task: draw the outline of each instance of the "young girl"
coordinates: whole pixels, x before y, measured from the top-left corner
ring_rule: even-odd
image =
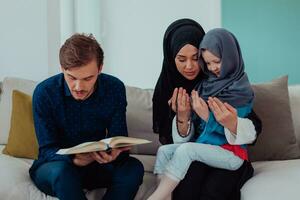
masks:
[[[191,97],[191,102],[186,97],[186,103],[191,104],[195,113],[192,117],[194,126],[190,126],[195,129],[199,136],[195,138],[195,142],[191,143],[175,144],[161,146],[158,151],[154,172],[159,175],[164,174],[157,189],[148,199],[165,199],[170,197],[171,193],[177,185],[184,177],[190,165],[194,161],[200,161],[212,167],[220,168],[230,170],[237,170],[248,157],[245,145],[230,145],[227,139],[229,135],[224,133],[224,127],[216,121],[214,114],[218,113],[218,110],[208,110],[214,108],[213,104],[220,100],[226,103],[227,108],[230,108],[229,104],[234,106],[237,111],[238,117],[244,117],[251,112],[254,95],[244,69],[244,65],[239,45],[233,34],[224,29],[218,29],[210,30],[204,37],[200,45],[199,52],[199,63],[203,72],[208,76],[198,85],[198,92],[193,91]],[[236,133],[230,133],[234,138]],[[176,120],[181,123],[179,119]]]

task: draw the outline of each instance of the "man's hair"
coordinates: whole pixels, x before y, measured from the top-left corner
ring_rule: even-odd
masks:
[[[80,34],[76,33],[68,39],[65,42],[60,49],[59,57],[61,66],[65,69],[68,69],[74,67],[79,67],[87,64],[93,60],[94,59],[96,59],[97,65],[99,67],[103,64],[104,54],[102,49],[92,34],[87,35],[85,34]]]

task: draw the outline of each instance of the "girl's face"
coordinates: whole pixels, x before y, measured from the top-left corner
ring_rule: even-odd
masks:
[[[193,80],[197,77],[200,72],[200,67],[198,63],[198,49],[192,45],[188,44],[184,45],[177,54],[175,58],[175,62],[177,69],[185,78],[189,80]]]
[[[208,50],[203,49],[202,52],[202,56],[206,64],[209,71],[210,71],[218,77],[220,76],[221,68],[221,62],[220,58],[219,58],[213,54]]]

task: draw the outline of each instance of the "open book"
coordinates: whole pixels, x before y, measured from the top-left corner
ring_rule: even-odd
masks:
[[[82,143],[73,147],[64,149],[61,149],[55,153],[62,155],[67,154],[72,154],[83,153],[99,151],[108,151],[114,148],[126,147],[131,146],[142,144],[150,143],[151,141],[143,139],[130,137],[121,136],[118,136],[114,137],[103,139],[99,141],[89,142]]]

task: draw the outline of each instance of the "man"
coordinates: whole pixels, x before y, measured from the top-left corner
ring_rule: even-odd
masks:
[[[103,199],[115,200],[120,199],[134,199],[143,178],[144,171],[142,163],[129,155],[128,148],[115,149],[110,152],[97,152],[73,155],[73,156],[55,154],[60,148],[67,148],[88,141],[94,141],[118,135],[127,136],[126,113],[126,96],[124,84],[119,79],[101,72],[103,67],[103,51],[92,35],[75,34],[67,40],[61,48],[59,55],[62,73],[49,78],[38,85],[33,93],[33,112],[35,129],[39,145],[39,156],[30,169],[30,176],[38,188],[45,193],[57,197],[61,200],[79,200],[86,199],[84,189],[92,189],[100,187],[106,187],[107,191]]]

